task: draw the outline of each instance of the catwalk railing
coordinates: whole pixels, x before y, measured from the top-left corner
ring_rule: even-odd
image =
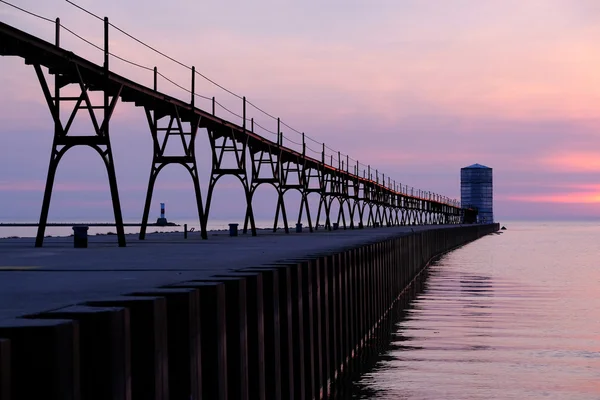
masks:
[[[86,10],[88,14],[104,22],[104,45],[100,47],[63,25],[59,19],[52,20],[1,0],[0,2],[55,25],[55,44],[0,22],[0,53],[4,56],[18,56],[34,67],[54,123],[54,138],[36,242],[36,246],[42,246],[56,169],[63,155],[74,146],[90,146],[100,154],[107,169],[119,244],[125,246],[124,230],[109,132],[110,120],[118,101],[131,102],[144,109],[153,141],[153,158],[140,235],[144,239],[155,181],[161,170],[169,164],[182,164],[192,176],[202,236],[206,238],[206,228],[214,189],[218,180],[225,175],[238,177],[243,187],[246,201],[245,232],[249,227],[256,234],[252,201],[256,188],[265,183],[275,186],[278,196],[273,228],[277,230],[280,214],[285,231],[289,232],[284,196],[291,189],[298,190],[302,196],[298,219],[299,225],[305,212],[309,230],[318,229],[323,214],[325,229],[404,224],[459,223],[470,210],[464,210],[458,201],[435,193],[403,185],[374,169],[319,142],[275,117],[241,96],[211,80],[195,69],[159,51],[102,18]],[[110,27],[189,71],[192,78],[188,89],[153,68],[126,59],[109,51],[109,33]],[[212,152],[212,167],[205,202],[202,198],[195,149],[198,129],[206,129]],[[60,44],[62,30],[103,52],[104,61],[102,67],[63,48]],[[109,65],[111,58],[153,73],[153,87],[149,88],[110,70]],[[196,77],[203,78],[239,101],[242,109],[238,114],[213,97],[198,94],[196,88]],[[77,112],[82,109],[88,112],[95,131],[91,136],[68,135],[69,130]],[[157,91],[160,77],[189,95],[189,102]],[[181,141],[183,149],[179,155],[166,154],[167,143],[172,136]],[[313,192],[319,196],[316,223],[312,221],[308,197]],[[265,122],[253,117],[249,109],[276,122],[276,128],[269,128]],[[103,104],[92,104],[91,91],[103,92]],[[67,121],[61,120],[61,108],[69,104],[74,105]],[[68,86],[74,87],[81,92],[79,96],[64,95],[62,89]],[[240,121],[235,123],[216,115],[221,109]],[[54,86],[50,86],[42,67],[47,68],[49,75],[54,76]],[[299,136],[297,140],[283,134],[282,126]],[[197,101],[205,101],[210,111],[198,107]],[[339,204],[337,215],[333,215],[334,201]],[[257,131],[272,135],[273,140],[261,136]],[[98,119],[97,110],[103,112],[103,119]],[[313,148],[317,143],[319,150]]]

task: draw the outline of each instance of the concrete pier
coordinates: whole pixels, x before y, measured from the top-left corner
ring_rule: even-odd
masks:
[[[229,237],[225,234],[204,242],[172,235],[157,235],[149,242],[133,242],[126,249],[106,245],[101,238],[91,237],[88,249],[73,249],[67,239],[48,240],[46,249],[32,249],[25,240],[0,240],[0,400],[41,398],[52,399],[305,399],[334,397],[334,384],[352,375],[364,356],[378,351],[374,341],[404,289],[433,257],[499,229],[497,225],[418,226],[323,232],[307,235],[302,234]]]

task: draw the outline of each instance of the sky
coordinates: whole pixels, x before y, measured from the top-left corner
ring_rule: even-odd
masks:
[[[295,129],[399,182],[454,198],[460,198],[460,168],[477,162],[494,168],[494,209],[496,219],[600,219],[600,46],[600,2],[593,0],[459,0],[301,1],[235,1],[79,0],[78,4],[103,17],[120,28],[243,97]],[[52,122],[33,68],[17,57],[0,58],[0,221],[35,221],[39,215],[52,138]],[[140,220],[152,156],[152,142],[143,110],[128,103],[118,105],[111,123],[111,137],[124,216],[126,221]],[[110,219],[112,215],[106,173],[99,158],[91,149],[70,149],[59,167],[49,220]],[[183,218],[195,216],[192,184],[184,169],[172,165],[159,175],[150,217],[158,216],[159,201],[166,202],[170,217]],[[14,4],[52,19],[60,16],[62,24],[91,42],[102,45],[103,23],[62,0],[11,0]],[[192,73],[113,29],[109,35],[112,53],[158,71],[188,89]],[[240,185],[232,178],[226,178],[217,184],[211,218],[241,220],[245,203]],[[0,4],[0,20],[53,42],[54,25]],[[196,92],[216,100],[235,113],[241,113],[241,101],[206,80],[197,79]],[[61,46],[101,64],[102,53],[63,30]],[[150,87],[152,73],[111,58],[111,69]],[[200,130],[197,147],[204,196],[211,162],[206,133]],[[257,193],[257,218],[271,218],[275,202],[275,190],[261,187]],[[268,130],[276,130],[276,122],[250,106],[249,115]],[[189,95],[160,77],[159,90],[189,101]],[[74,125],[74,133],[90,132],[86,115],[79,115]],[[235,122],[237,117],[218,107],[216,114]],[[284,136],[299,142],[300,136],[284,126]],[[287,211],[293,215],[298,196],[293,194]],[[211,104],[199,98],[196,104],[208,110]]]

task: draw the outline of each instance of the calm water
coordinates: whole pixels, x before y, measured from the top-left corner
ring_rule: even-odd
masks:
[[[183,224],[188,224],[188,229],[192,228],[199,233],[199,220],[191,218],[183,218],[171,221],[181,225],[172,227],[169,226],[161,227],[148,226],[147,231],[148,235],[155,232],[183,232]],[[0,226],[0,238],[13,237],[35,237],[37,233],[37,227],[4,227]],[[229,220],[210,220],[207,227],[208,230],[225,230],[229,229],[228,225],[230,222],[239,223],[239,229],[241,230],[243,226],[243,221]],[[45,236],[67,236],[72,235],[73,231],[71,226],[67,226],[55,227],[51,226],[46,228]],[[110,232],[116,232],[116,228],[112,226],[110,227],[90,227],[88,234],[93,235],[99,234],[100,235]],[[257,228],[267,228],[272,227],[273,221],[256,220]],[[126,234],[136,234],[140,232],[140,227],[125,227],[124,229]],[[76,223],[80,222],[84,223],[89,221],[68,220],[63,222]],[[151,217],[148,222],[154,223],[157,218]],[[20,222],[38,222],[34,220],[22,221]],[[114,223],[114,221],[107,220],[102,222]],[[294,226],[290,221],[290,229]],[[133,222],[130,219],[126,222]]]
[[[429,269],[422,288],[397,324],[389,349],[379,360],[354,386],[355,398],[408,399],[600,399],[600,225],[555,223],[544,224],[512,223],[502,235],[491,235],[463,247],[445,256]]]

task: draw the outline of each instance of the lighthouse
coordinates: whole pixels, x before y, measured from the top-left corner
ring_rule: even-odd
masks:
[[[160,216],[157,220],[156,224],[160,226],[166,226],[168,223],[165,214],[165,203],[160,203]]]

